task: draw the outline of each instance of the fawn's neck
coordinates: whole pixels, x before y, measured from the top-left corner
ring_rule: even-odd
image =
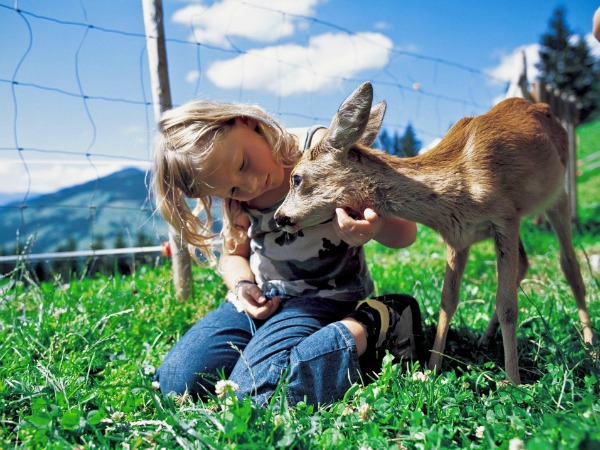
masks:
[[[383,180],[378,189],[380,202],[383,206],[381,213],[388,213],[421,223],[440,232],[451,226],[450,222],[461,216],[461,210],[456,206],[462,204],[466,187],[464,178],[459,170],[452,170],[424,154],[415,157],[405,158],[398,158],[394,157],[386,158],[387,166],[384,176],[379,177]]]

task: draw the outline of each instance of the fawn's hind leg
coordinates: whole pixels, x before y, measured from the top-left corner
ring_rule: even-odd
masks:
[[[487,345],[489,342],[495,335],[499,326],[499,322],[496,308],[485,331],[479,340],[477,345],[482,346]],[[517,279],[517,290],[529,267],[529,263],[527,255],[520,237],[519,238],[519,261]]]
[[[443,353],[445,348],[447,335],[452,317],[456,311],[459,299],[460,286],[463,274],[468,260],[469,248],[459,251],[448,245],[447,248],[447,260],[445,277],[442,290],[439,318],[436,335],[432,351],[428,365],[429,369],[440,372],[442,368]]]
[[[560,250],[560,262],[563,273],[572,290],[577,304],[578,312],[583,331],[583,336],[586,343],[591,345],[593,340],[593,333],[589,316],[586,305],[585,296],[586,292],[581,273],[580,267],[576,257],[572,241],[572,234],[568,198],[566,192],[562,192],[555,204],[546,211],[548,217],[558,238]]]
[[[516,330],[518,315],[517,281],[519,260],[519,234],[520,218],[504,222],[503,227],[496,227],[494,238],[496,251],[498,278],[498,284],[496,298],[496,310],[502,333],[506,373],[513,383],[520,384]]]

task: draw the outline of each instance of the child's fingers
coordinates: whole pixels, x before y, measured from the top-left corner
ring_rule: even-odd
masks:
[[[264,294],[256,284],[249,284],[242,285],[239,289],[238,295],[241,295],[247,302],[251,302],[257,304],[263,304],[268,300]]]
[[[349,232],[353,232],[356,226],[360,224],[361,221],[354,218],[348,214],[345,210],[341,208],[336,209],[337,220],[337,224],[340,230]]]
[[[370,208],[366,208],[364,212],[364,218],[370,223],[372,223],[379,219],[379,214],[378,216],[377,212]]]
[[[264,304],[259,306],[254,305],[246,311],[250,316],[254,318],[263,320],[268,318],[276,312],[280,305],[281,299],[277,296],[268,301]]]

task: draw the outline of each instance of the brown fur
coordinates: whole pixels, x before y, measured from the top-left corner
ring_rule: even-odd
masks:
[[[585,342],[591,344],[593,335],[585,302],[585,289],[573,247],[567,197],[563,186],[567,156],[567,137],[564,129],[551,113],[548,105],[515,98],[505,100],[481,116],[460,119],[434,149],[413,158],[400,158],[369,148],[377,135],[386,108],[383,101],[371,108],[373,92],[370,83],[364,83],[340,107],[322,141],[305,154],[292,173],[290,191],[275,216],[278,224],[290,233],[333,217],[336,207],[347,207],[360,212],[369,206],[382,215],[396,215],[425,225],[439,232],[447,244],[447,268],[442,292],[440,316],[429,367],[440,369],[449,324],[458,304],[460,283],[472,244],[486,238],[494,238],[497,256],[498,282],[495,313],[482,339],[488,340],[501,324],[507,376],[515,383],[520,383],[517,353],[516,327],[518,314],[517,288],[527,270],[528,262],[519,234],[521,216],[545,210],[559,238],[561,266],[576,299]]]

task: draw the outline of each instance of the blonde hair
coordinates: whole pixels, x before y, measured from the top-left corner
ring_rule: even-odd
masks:
[[[212,197],[202,193],[204,185],[202,181],[203,170],[210,167],[211,156],[217,145],[226,135],[233,125],[235,119],[241,117],[254,119],[257,123],[257,131],[266,141],[272,149],[275,161],[283,167],[293,167],[300,156],[297,140],[280,126],[266,111],[255,105],[227,103],[200,100],[190,102],[165,112],[158,125],[159,132],[155,148],[152,183],[156,206],[163,216],[180,235],[182,240],[186,242],[191,255],[197,262],[196,249],[200,250],[209,263],[216,264],[216,259],[213,241],[216,236],[213,230],[214,220],[211,213]],[[236,220],[243,211],[239,202],[230,198],[223,198],[222,202],[223,218],[223,227],[221,233],[234,238],[233,247],[247,239],[246,230],[241,230],[235,227]],[[192,212],[185,197],[198,199],[197,205]],[[200,214],[204,211],[206,218],[200,220]]]

